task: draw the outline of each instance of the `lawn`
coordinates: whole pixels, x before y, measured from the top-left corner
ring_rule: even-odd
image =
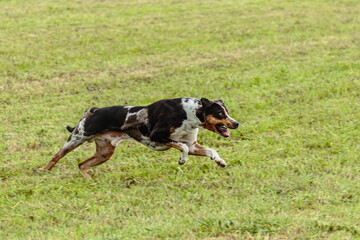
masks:
[[[0,137],[1,162],[0,167],[0,239],[353,239],[360,238],[360,50],[360,1],[342,1],[216,0],[189,1],[173,0],[42,1],[38,0],[16,1],[0,0]],[[87,108],[115,105],[146,105],[160,99],[186,96],[200,98],[223,99],[232,117],[240,122],[239,129],[231,131],[231,139],[224,139],[214,133],[204,130],[199,132],[199,144],[216,149],[229,166],[223,169],[207,158],[191,156],[185,165],[178,165],[179,151],[174,149],[164,152],[153,151],[138,143],[125,141],[120,144],[111,160],[89,171],[94,179],[86,182],[76,165],[93,154],[95,145],[91,143],[84,144],[61,160],[50,173],[37,173],[63,145],[69,135],[64,126],[74,126]]]

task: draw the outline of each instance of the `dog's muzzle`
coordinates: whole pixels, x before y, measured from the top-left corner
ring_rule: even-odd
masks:
[[[232,126],[227,126],[231,129],[237,129],[239,127],[239,123],[237,121],[233,121],[232,124]]]

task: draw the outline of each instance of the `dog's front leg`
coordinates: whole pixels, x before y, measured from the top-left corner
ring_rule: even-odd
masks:
[[[149,136],[151,141],[157,142],[165,145],[171,147],[175,148],[181,151],[181,155],[179,159],[179,164],[182,165],[188,160],[189,148],[187,144],[179,142],[180,141],[175,141],[169,138],[170,134],[170,132],[169,128],[165,127],[162,126],[162,124],[157,124],[161,127],[157,126],[156,126]]]
[[[181,165],[185,164],[188,159],[189,149],[189,147],[185,144],[180,142],[172,141],[170,142],[164,144],[166,145],[175,148],[181,151],[181,155],[178,162],[179,162],[180,166]]]
[[[190,155],[205,156],[209,157],[216,162],[219,166],[224,167],[226,166],[226,162],[222,159],[220,157],[216,151],[214,149],[208,148],[205,147],[200,145],[196,142],[193,143],[193,144],[189,146],[189,153]]]

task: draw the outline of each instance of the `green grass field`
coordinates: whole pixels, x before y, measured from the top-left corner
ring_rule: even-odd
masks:
[[[177,0],[75,1],[0,1],[0,102],[1,106],[0,219],[0,239],[360,239],[360,129],[359,125],[360,113],[360,1],[339,1],[221,0],[185,1]],[[84,144],[61,160],[50,173],[37,174],[36,170],[46,164],[67,139],[66,125],[75,126],[86,108],[114,105],[145,105],[160,99],[185,96],[224,100],[232,116],[241,123],[230,139],[223,139],[211,132],[199,131],[199,144],[216,149],[229,166],[222,170],[209,158],[190,156],[186,165],[178,166],[179,151],[174,149],[164,152],[153,151],[135,142],[122,142],[110,161],[90,171],[94,181],[86,181],[79,172],[77,164],[93,154],[95,144]]]

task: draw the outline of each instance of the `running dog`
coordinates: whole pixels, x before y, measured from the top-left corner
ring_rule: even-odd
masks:
[[[205,98],[198,99],[192,98],[177,98],[175,99],[166,99],[158,101],[147,106],[115,106],[100,108],[94,107],[86,110],[79,122],[74,128],[67,126],[68,130],[71,134],[61,150],[53,156],[49,163],[37,171],[50,171],[58,161],[70,152],[85,142],[95,141],[96,145],[96,151],[93,156],[78,165],[83,175],[87,178],[91,178],[87,171],[91,167],[99,165],[109,160],[120,141],[126,139],[131,139],[139,142],[152,149],[159,151],[167,150],[172,147],[181,151],[181,155],[179,160],[179,164],[184,164],[188,159],[188,154],[192,155],[205,156],[209,157],[222,167],[226,167],[226,162],[221,158],[215,150],[201,146],[197,142],[197,136],[199,127],[212,131],[226,138],[231,137],[228,128],[233,129],[238,128],[239,123],[228,115],[229,113],[222,100],[217,100],[211,101]]]

